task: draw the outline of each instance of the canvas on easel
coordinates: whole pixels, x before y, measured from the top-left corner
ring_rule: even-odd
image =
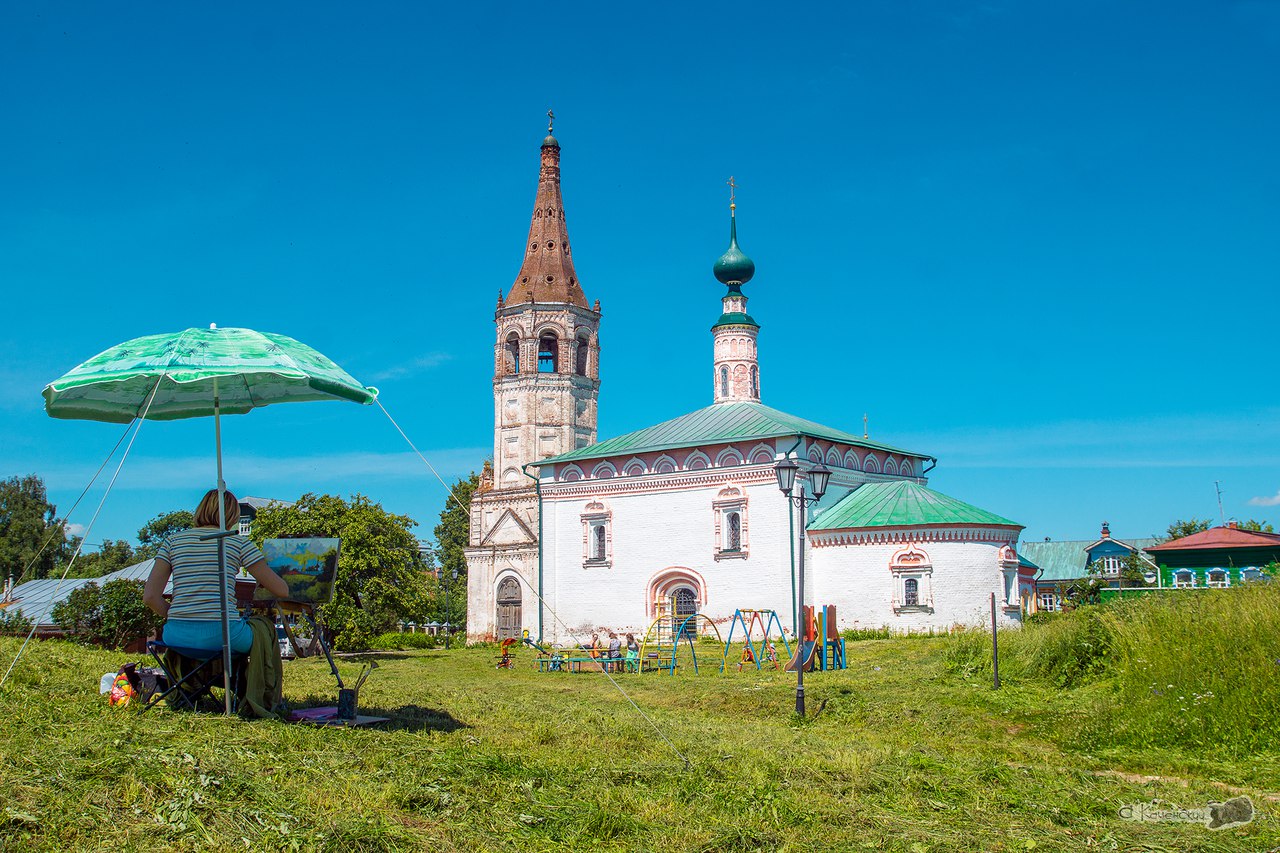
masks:
[[[333,598],[340,542],[338,538],[307,537],[299,538],[268,539],[263,542],[263,552],[269,567],[287,582],[289,589],[288,601],[317,607],[328,603]],[[274,600],[275,596],[259,585],[255,595],[256,600]]]

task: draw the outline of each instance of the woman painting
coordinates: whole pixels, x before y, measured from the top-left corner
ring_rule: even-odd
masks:
[[[218,491],[214,489],[206,493],[195,512],[195,528],[171,533],[162,541],[144,589],[144,603],[164,618],[163,637],[166,645],[214,651],[223,647],[219,582],[225,590],[229,607],[235,607],[234,578],[242,567],[262,586],[277,597],[288,597],[287,583],[269,568],[260,549],[244,536],[232,535],[225,538],[225,572],[220,579],[217,539],[201,539],[218,531]],[[232,613],[230,623],[230,646],[233,653],[248,653],[252,644],[252,633],[246,621]],[[224,513],[227,531],[236,529],[239,521],[239,502],[231,492],[224,492]],[[162,594],[171,575],[173,580],[171,601],[166,601]]]

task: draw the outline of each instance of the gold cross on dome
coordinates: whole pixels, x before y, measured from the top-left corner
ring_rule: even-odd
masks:
[[[549,109],[547,113],[549,121],[548,126],[548,134],[552,135],[554,116],[553,110]]]
[[[864,413],[864,439],[868,438],[867,422],[868,424],[868,417],[866,413]]]
[[[736,186],[735,180],[733,176],[731,176],[727,183],[731,190],[730,197],[731,204],[733,204],[735,200],[735,194]]]

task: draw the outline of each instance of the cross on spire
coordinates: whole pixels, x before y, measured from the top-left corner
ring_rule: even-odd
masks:
[[[865,412],[863,417],[864,423],[864,439],[868,439],[868,431],[867,427],[868,421],[868,417]]]
[[[549,109],[547,113],[549,121],[548,124],[548,135],[552,135],[553,128],[554,116],[553,110]]]
[[[735,198],[735,192],[737,185],[733,176],[731,176],[727,183],[730,188],[730,204],[731,212],[736,209]]]

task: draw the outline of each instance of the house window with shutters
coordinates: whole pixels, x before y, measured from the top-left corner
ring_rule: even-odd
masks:
[[[715,560],[747,558],[749,551],[747,507],[747,500],[744,489],[730,485],[721,489],[713,503],[713,518],[715,551],[713,555]]]
[[[581,515],[583,530],[583,568],[609,568],[612,564],[612,516],[611,511],[604,502],[598,499],[594,499],[586,504]]]

